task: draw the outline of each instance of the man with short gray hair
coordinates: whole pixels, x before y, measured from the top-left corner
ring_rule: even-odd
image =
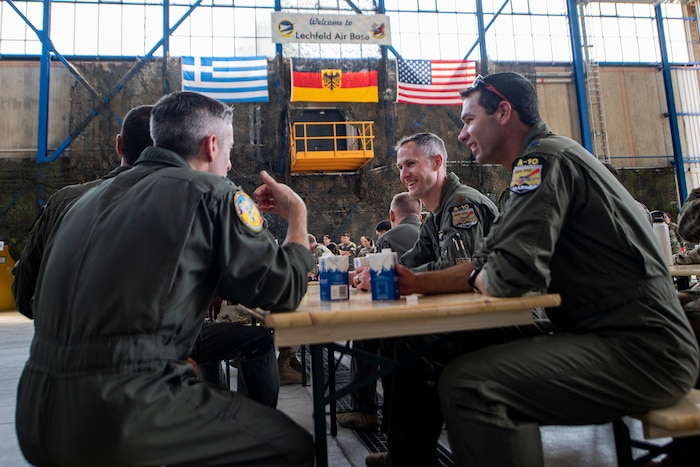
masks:
[[[233,302],[274,311],[296,309],[307,289],[306,275],[313,265],[307,242],[307,206],[295,192],[261,171],[262,185],[253,192],[258,203],[225,176],[231,167],[230,153],[233,143],[232,108],[194,92],[177,92],[162,97],[152,108],[150,126],[155,147],[146,148],[132,168],[85,193],[58,221],[47,246],[38,279],[34,303],[35,333],[17,392],[16,427],[20,448],[29,462],[36,465],[252,465],[313,466],[314,447],[310,434],[282,413],[237,394],[199,380],[188,358],[214,295]],[[263,227],[262,209],[288,220],[287,236],[281,246]]]

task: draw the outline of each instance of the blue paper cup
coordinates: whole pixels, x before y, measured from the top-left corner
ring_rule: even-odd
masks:
[[[319,278],[320,298],[325,301],[340,300],[349,300],[348,259],[344,256],[327,256],[319,258]]]

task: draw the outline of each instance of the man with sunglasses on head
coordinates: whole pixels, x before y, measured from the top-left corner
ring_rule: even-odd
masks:
[[[561,294],[561,306],[546,310],[553,330],[540,336],[516,338],[509,342],[490,340],[491,330],[467,332],[464,339],[472,342],[473,350],[451,356],[438,381],[438,393],[454,458],[458,466],[540,466],[544,464],[539,425],[585,425],[606,423],[626,415],[672,405],[690,390],[698,373],[698,345],[678,301],[674,287],[658,243],[640,215],[635,200],[603,164],[576,142],[554,134],[540,117],[534,85],[517,73],[499,73],[478,79],[471,88],[461,92],[463,128],[459,136],[481,164],[499,164],[512,173],[510,185],[500,198],[500,214],[469,262],[445,270],[416,273],[399,266],[402,294],[470,291],[503,298],[543,292]],[[392,460],[386,465],[410,465]]]

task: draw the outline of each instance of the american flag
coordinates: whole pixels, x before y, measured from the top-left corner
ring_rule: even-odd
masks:
[[[267,58],[263,56],[256,56],[252,57],[182,57],[182,90],[187,91],[196,91],[223,102],[269,102],[268,85]]]
[[[459,95],[459,91],[469,87],[472,83],[476,76],[476,61],[426,60],[406,60],[398,59],[397,63],[398,71],[398,80],[397,103],[403,103],[425,105],[461,105],[462,101]]]

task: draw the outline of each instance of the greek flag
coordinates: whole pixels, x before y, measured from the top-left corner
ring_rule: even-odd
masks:
[[[223,102],[269,102],[267,68],[267,59],[264,55],[253,57],[182,57],[182,90],[198,92]]]

